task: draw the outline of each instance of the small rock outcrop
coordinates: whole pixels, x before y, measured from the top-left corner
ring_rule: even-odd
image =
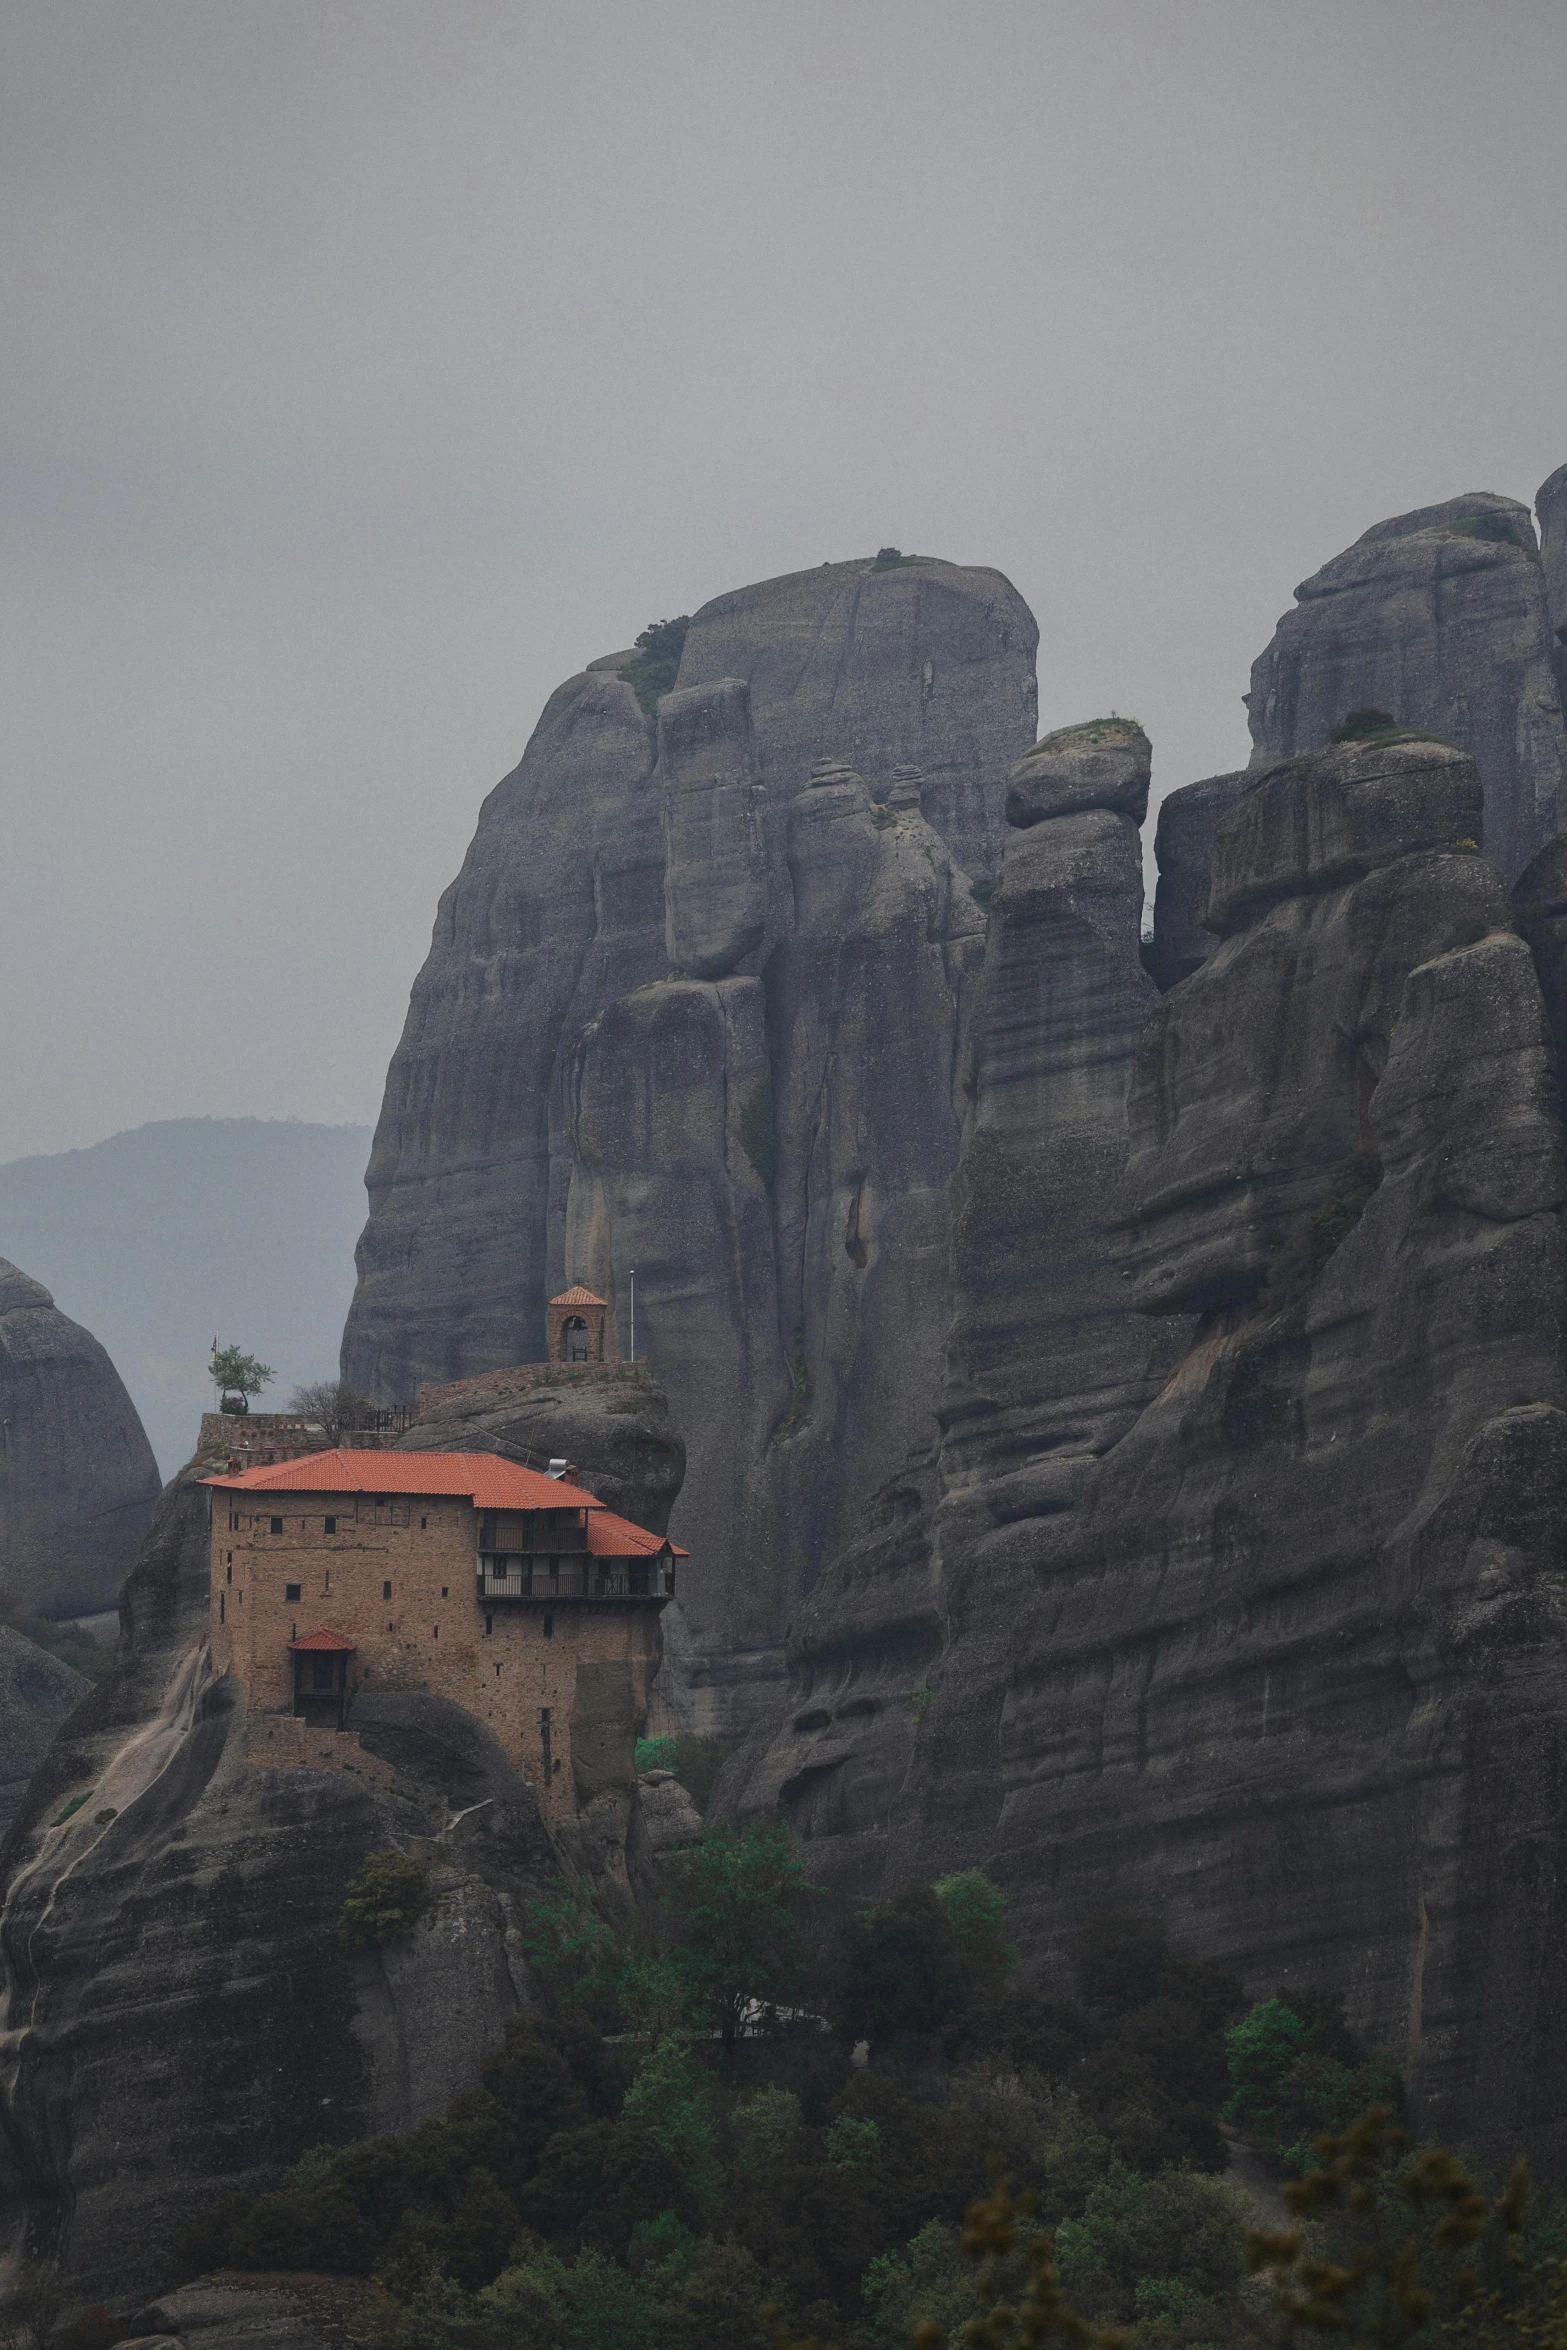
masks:
[[[427,1404],[417,1421],[397,1439],[397,1449],[489,1451],[538,1470],[561,1458],[578,1466],[594,1494],[613,1512],[656,1533],[665,1532],[685,1475],[686,1447],[671,1419],[666,1391],[640,1367],[551,1365],[464,1383],[464,1391]]]
[[[0,1258],[0,1586],[29,1614],[52,1619],[94,1614],[113,1606],[147,1529],[159,1492],[158,1470],[137,1413],[108,1355],[90,1334],[58,1310],[48,1289]]]
[[[1146,816],[1151,773],[1151,745],[1138,722],[1113,717],[1061,729],[1042,739],[1011,772],[1005,803],[1007,825],[1023,829],[1050,818],[1093,810],[1126,816],[1139,827]]]
[[[1474,756],[1483,783],[1487,850],[1510,882],[1567,816],[1563,726],[1547,580],[1529,509],[1514,500],[1477,492],[1379,523],[1297,589],[1297,607],[1282,617],[1271,643],[1253,666],[1249,708],[1255,767],[1321,747],[1350,712],[1367,707],[1385,712],[1402,728],[1426,728]]]

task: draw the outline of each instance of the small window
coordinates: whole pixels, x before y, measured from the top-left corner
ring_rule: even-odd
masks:
[[[226,1553],[227,1562],[232,1563],[232,1552],[231,1550]]]
[[[494,1669],[497,1678],[501,1676],[501,1666],[499,1662],[497,1662]]]
[[[270,1532],[275,1535],[281,1535],[284,1529],[284,1523],[281,1516],[273,1516],[270,1520]]]
[[[433,1627],[432,1637],[438,1639],[439,1635],[439,1626],[437,1625]]]
[[[232,1584],[232,1565],[230,1562],[226,1568],[226,1583],[231,1586]]]
[[[443,1586],[441,1589],[441,1595],[443,1599],[449,1597],[449,1587]]]
[[[486,1611],[485,1630],[487,1636],[493,1636],[494,1622],[493,1612]]]
[[[421,1517],[421,1530],[427,1530],[428,1526],[428,1516],[426,1515]]]
[[[226,1620],[225,1600],[226,1594],[220,1591],[220,1624]]]
[[[327,1515],[324,1520],[324,1530],[327,1535],[335,1535],[337,1531],[337,1519],[335,1515]]]
[[[386,1579],[383,1583],[383,1600],[388,1601],[392,1598],[393,1594],[392,1582]]]
[[[302,1586],[296,1583],[285,1585],[285,1603],[298,1604],[302,1597]]]
[[[546,1638],[553,1637],[553,1615],[546,1612],[543,1622],[543,1633]]]

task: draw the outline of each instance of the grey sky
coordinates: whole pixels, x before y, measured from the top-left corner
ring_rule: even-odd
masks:
[[[745,581],[891,543],[1004,568],[1039,616],[1042,726],[1119,708],[1149,725],[1160,789],[1245,760],[1245,673],[1299,579],[1380,516],[1480,486],[1527,497],[1566,453],[1567,8],[1550,0],[1074,0],[1070,5],[791,0],[510,1],[13,0],[0,16],[4,860],[0,860],[0,1156],[77,1145],[141,1120],[197,1113],[371,1119],[440,891],[554,683],[646,624]]]

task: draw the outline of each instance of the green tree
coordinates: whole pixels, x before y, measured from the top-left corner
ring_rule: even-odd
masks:
[[[562,2006],[596,2010],[612,2002],[628,1955],[623,1942],[613,1927],[599,1915],[593,1890],[587,1879],[563,1873],[549,1894],[526,1903],[523,1940],[526,1959]]]
[[[622,2109],[622,2124],[640,2124],[657,2141],[675,2174],[683,2178],[704,2201],[716,2191],[721,2174],[716,2152],[709,2080],[690,2053],[676,2039],[664,2038],[650,2051],[627,2093]]]
[[[1016,1965],[1018,1953],[1004,1936],[1006,1897],[981,1869],[971,1869],[947,1875],[936,1881],[933,1891],[951,1931],[956,1953],[977,1986],[999,1987]]]
[[[951,1921],[932,1887],[918,1886],[905,1889],[884,1905],[852,1916],[840,1929],[840,1944],[846,1959],[840,2005],[844,2033],[851,2041],[866,2040],[874,2046],[910,2039],[930,2039],[956,2022],[966,2010],[973,1988]]]
[[[382,1946],[410,1935],[433,1900],[424,1864],[392,1850],[368,1854],[348,1883],[338,1921],[338,1937],[344,1948],[359,1949]]]
[[[804,1900],[819,1890],[809,1883],[786,1822],[774,1819],[752,1824],[737,1836],[723,1829],[707,1830],[698,1844],[663,1861],[675,1923],[674,1956],[694,2012],[719,2027],[725,2050],[731,2052],[747,2006],[774,2007],[793,1999],[802,1981],[805,1961],[797,1915]]]
[[[220,1348],[214,1347],[209,1366],[209,1376],[225,1395],[236,1395],[246,1399],[259,1393],[276,1376],[272,1368],[234,1344]]]

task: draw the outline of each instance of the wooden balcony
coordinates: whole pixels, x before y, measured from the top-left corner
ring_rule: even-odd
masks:
[[[483,1553],[480,1558],[477,1588],[481,1605],[508,1600],[558,1603],[606,1600],[642,1600],[662,1602],[674,1595],[674,1560],[669,1556],[651,1555],[645,1558],[598,1558],[577,1553],[558,1556]]]

